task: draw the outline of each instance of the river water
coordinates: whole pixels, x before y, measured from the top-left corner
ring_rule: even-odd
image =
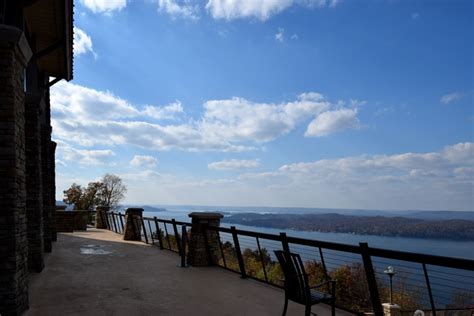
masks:
[[[365,235],[361,235],[346,233],[331,233],[311,231],[285,230],[288,236],[299,237],[309,239],[326,241],[356,245],[360,242],[366,242],[372,247],[411,252],[469,259],[474,260],[474,241],[461,241],[433,239]],[[224,207],[176,206],[161,206],[167,211],[149,211],[145,208],[144,216],[152,217],[156,216],[163,219],[174,219],[181,221],[190,222],[189,213],[202,211],[221,212],[227,215],[233,213],[238,212],[249,211],[249,208]],[[234,225],[240,229],[269,233],[274,234],[278,234],[283,230],[262,227],[239,225]],[[265,212],[272,211],[276,213],[289,213],[288,210],[277,208],[265,208]],[[226,228],[232,225],[225,222],[225,217],[220,224]],[[308,209],[301,209],[301,212],[308,212]],[[262,211],[257,208],[255,212]]]

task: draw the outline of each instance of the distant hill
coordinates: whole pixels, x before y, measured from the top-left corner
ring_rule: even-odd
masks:
[[[474,240],[474,221],[458,219],[436,220],[428,220],[416,218],[400,217],[372,216],[363,216],[343,215],[334,213],[320,214],[268,214],[246,213],[239,213],[224,218],[223,222],[253,226],[265,227],[283,229],[290,229],[312,231],[328,232],[351,233],[365,235],[393,236],[438,239],[465,240]]]
[[[144,209],[144,212],[164,212],[168,211],[164,208],[157,207],[146,205],[127,205],[122,207],[124,208],[124,209],[129,207],[142,208]]]
[[[126,208],[132,207],[143,208],[144,210],[144,212],[164,212],[168,211],[164,208],[157,207],[146,205],[123,205],[119,207],[119,209],[122,213]],[[56,205],[67,205],[62,201],[56,200]],[[70,207],[72,210],[72,206],[68,206],[68,210]]]

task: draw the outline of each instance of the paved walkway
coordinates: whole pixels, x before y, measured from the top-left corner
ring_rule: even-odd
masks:
[[[235,274],[216,267],[194,268],[178,268],[180,258],[177,254],[138,242],[123,242],[122,236],[109,231],[92,229],[86,232],[79,232],[58,234],[58,240],[54,245],[53,252],[46,257],[46,267],[42,273],[30,275],[30,308],[26,315],[207,315],[281,315],[284,299],[283,291],[252,280],[244,280]],[[304,315],[303,306],[289,302],[288,315]],[[330,315],[329,307],[316,305],[312,311],[318,315]],[[337,315],[347,315],[345,312]]]

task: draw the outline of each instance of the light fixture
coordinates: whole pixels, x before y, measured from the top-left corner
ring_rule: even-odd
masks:
[[[395,274],[395,270],[394,270],[393,266],[388,266],[384,271],[384,273],[388,275],[390,280],[390,305],[394,304],[393,303],[393,299],[392,292],[393,294],[392,283],[392,279]]]

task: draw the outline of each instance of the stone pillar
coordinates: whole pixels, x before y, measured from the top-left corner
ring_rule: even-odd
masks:
[[[55,168],[55,154],[57,143],[51,140],[50,151],[50,188],[49,186],[50,192],[50,197],[51,219],[51,241],[57,241],[56,220],[56,214],[55,210],[56,200],[56,186],[55,175],[56,177]]]
[[[75,210],[71,212],[74,213],[74,230],[86,231],[90,212],[86,210]]]
[[[26,155],[26,189],[27,194],[26,205],[28,236],[28,263],[29,269],[36,272],[40,272],[44,267],[44,260],[43,253],[44,249],[43,236],[43,199],[42,192],[43,188],[42,181],[41,154],[40,112],[42,100],[41,95],[31,94],[27,94],[25,106],[25,133]]]
[[[0,315],[19,315],[28,308],[28,247],[26,201],[25,158],[25,112],[24,73],[26,65],[32,54],[31,50],[23,33],[20,29],[6,25],[0,24]]]
[[[106,229],[108,228],[107,223],[108,222],[107,215],[108,210],[109,212],[110,207],[106,206],[97,206],[96,209],[95,228],[102,229]]]
[[[50,169],[50,158],[51,132],[51,128],[43,124],[41,127],[41,149],[42,147],[41,156],[42,171],[43,185],[43,234],[44,252],[52,252],[52,241],[51,212],[51,202],[50,189],[51,184]]]
[[[209,253],[213,261],[213,262],[217,262],[219,255],[219,242],[217,232],[208,231],[206,235],[209,247],[209,252],[206,248],[205,241],[205,225],[219,227],[221,218],[223,218],[223,215],[219,213],[199,212],[194,212],[187,215],[192,218],[192,223],[191,234],[189,244],[188,264],[192,266],[207,266],[213,263],[209,259]]]
[[[382,305],[384,313],[384,316],[400,316],[400,306],[396,304],[384,303]]]
[[[123,239],[126,240],[141,241],[141,232],[142,220],[143,208],[127,208],[125,212],[125,226],[124,235]]]

